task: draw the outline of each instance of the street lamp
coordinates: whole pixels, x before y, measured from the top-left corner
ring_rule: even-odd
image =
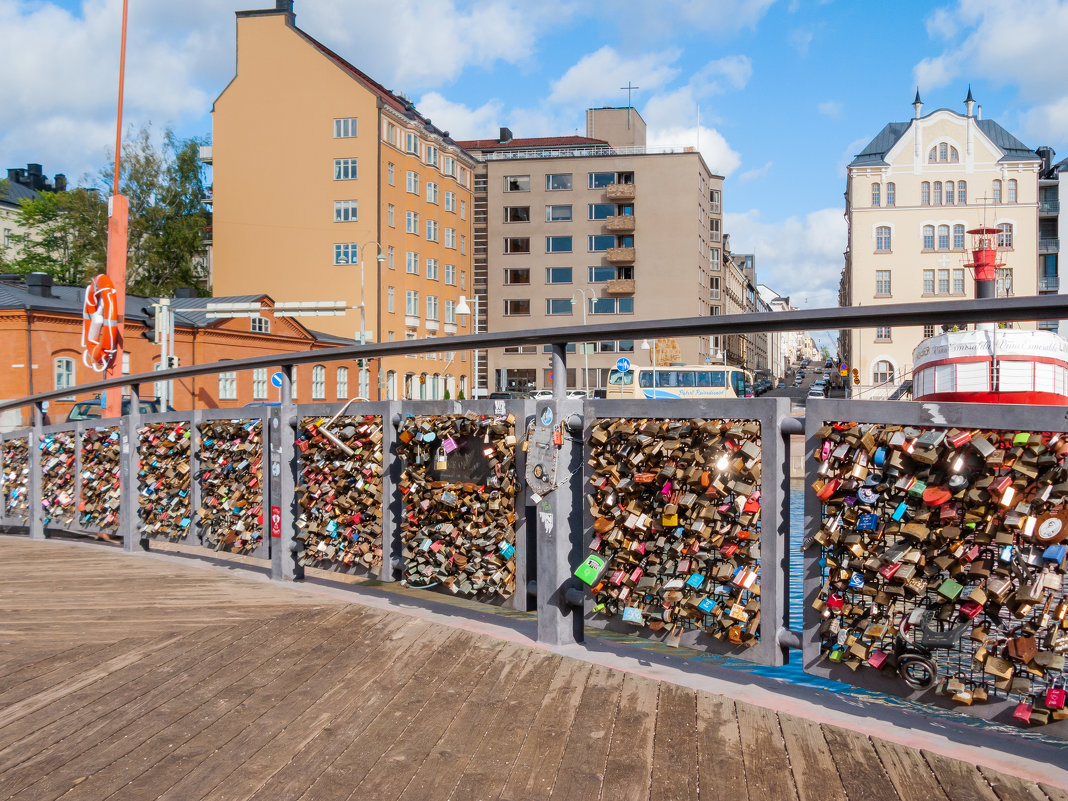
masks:
[[[644,339],[640,347],[644,350],[651,350],[652,354],[651,364],[652,362],[652,382],[653,390],[652,397],[656,399],[656,362],[655,339],[654,337],[651,345],[648,339]]]
[[[364,243],[360,251],[360,287],[361,291],[360,310],[360,327],[359,344],[366,345],[365,308],[366,310],[365,289],[364,257],[367,246],[375,245],[377,252],[376,263],[376,295],[380,295],[380,267],[386,258],[382,251],[382,246],[378,241]],[[362,357],[358,381],[358,395],[365,397],[370,396],[368,359]],[[380,320],[381,315],[376,312],[376,320]]]
[[[465,316],[471,314],[472,311],[464,295],[460,295],[458,304],[455,309],[456,316]],[[474,372],[471,384],[471,392],[473,398],[476,389],[478,365],[478,350],[473,348],[473,362],[472,367]],[[474,315],[472,333],[478,334],[478,325],[480,297],[475,295],[471,300],[474,305]]]
[[[583,342],[581,345],[584,355],[584,387],[587,397],[589,396],[588,373],[588,350],[587,343]],[[590,297],[593,297],[593,290],[578,288],[575,293],[581,293],[584,299],[582,307],[583,317],[583,326],[586,327],[586,315],[588,302],[586,292],[590,291]],[[575,294],[574,292],[571,299],[572,306],[576,303]]]

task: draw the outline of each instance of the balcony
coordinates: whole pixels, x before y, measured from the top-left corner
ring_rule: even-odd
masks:
[[[405,326],[408,328],[418,328],[420,323],[420,317],[417,315],[405,315]]]
[[[710,209],[711,213],[716,214],[721,214],[721,203],[713,201],[710,204]]]
[[[1059,239],[1040,239],[1038,245],[1038,252],[1041,254],[1053,254],[1059,252]]]
[[[447,323],[449,322],[443,324],[443,330],[446,335],[455,335],[457,332],[457,325],[454,323]]]
[[[607,296],[632,295],[635,293],[635,283],[634,279],[613,279],[606,282],[605,287],[605,292]]]
[[[610,184],[605,187],[606,195],[608,199],[617,201],[634,200],[636,196],[634,184]]]
[[[1039,276],[1039,291],[1054,292],[1059,290],[1059,276]]]
[[[633,215],[624,215],[607,218],[606,222],[606,230],[615,233],[632,233],[635,229],[635,220]]]
[[[625,263],[627,264],[635,262],[635,247],[621,247],[619,248],[610,248],[605,251],[607,262],[614,264]]]
[[[201,162],[205,164],[212,164],[213,154],[211,145],[207,145],[205,146],[200,146],[199,151],[199,157]]]
[[[425,322],[425,327],[428,332],[437,332],[440,328],[440,324],[438,320],[432,319],[427,319]]]
[[[1055,215],[1059,213],[1059,201],[1040,201],[1039,206],[1039,215]]]

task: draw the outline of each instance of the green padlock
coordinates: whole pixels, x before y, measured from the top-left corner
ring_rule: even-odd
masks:
[[[607,566],[606,560],[602,557],[596,554],[590,554],[582,564],[575,570],[574,574],[579,580],[592,587],[600,578]]]
[[[962,585],[950,577],[944,581],[938,589],[937,592],[948,600],[953,601],[957,600],[961,594],[963,589]]]

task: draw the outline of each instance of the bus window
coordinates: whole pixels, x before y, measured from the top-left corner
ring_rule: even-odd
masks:
[[[678,371],[677,374],[678,387],[696,387],[696,380],[695,373],[691,371]]]
[[[609,377],[609,385],[633,385],[634,370],[623,372],[617,370],[611,370]]]
[[[697,387],[706,388],[711,387],[711,373],[706,371],[694,373]]]
[[[639,386],[642,388],[652,388],[652,375],[650,371],[642,371],[639,375]]]
[[[711,387],[726,387],[725,372],[716,370],[711,373]]]
[[[734,390],[737,397],[741,398],[745,396],[745,391],[746,379],[745,374],[741,371],[731,371],[731,377],[732,387]]]
[[[672,370],[657,370],[656,386],[659,387],[673,388],[679,386],[678,382],[679,372]]]

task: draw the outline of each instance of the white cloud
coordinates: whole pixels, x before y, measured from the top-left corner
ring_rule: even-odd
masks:
[[[655,128],[650,126],[647,133],[647,145],[652,148],[681,146],[698,148],[710,170],[714,173],[725,177],[734,172],[741,165],[741,157],[729,145],[724,137],[717,130],[702,126],[698,130],[697,126],[675,125]]]
[[[843,109],[842,103],[838,101],[825,101],[818,104],[817,108],[820,113],[828,117],[837,118],[841,116]]]
[[[702,96],[722,93],[731,90],[744,89],[752,75],[752,63],[749,57],[742,55],[734,55],[711,61],[694,73],[690,80],[689,85],[697,96]]]
[[[497,134],[501,124],[502,112],[502,103],[495,99],[473,109],[463,104],[451,102],[438,92],[430,92],[419,99],[417,106],[420,112],[431,120],[439,128],[450,133],[452,139],[477,139],[491,137]]]
[[[799,28],[792,31],[788,38],[790,44],[800,55],[804,56],[808,54],[809,48],[814,37],[814,34],[812,30]]]
[[[555,103],[600,103],[607,97],[618,96],[620,87],[631,81],[643,91],[654,91],[670,82],[678,73],[678,69],[670,66],[680,55],[679,51],[671,50],[632,57],[623,56],[611,46],[606,45],[594,52],[584,56],[553,83],[549,101]]]
[[[959,25],[956,16],[952,14],[945,8],[939,8],[926,20],[926,27],[928,35],[934,38],[950,39],[955,36],[959,30]]]
[[[802,217],[790,217],[784,220],[765,221],[758,210],[725,214],[724,229],[730,234],[731,251],[756,254],[759,281],[783,295],[790,295],[792,304],[798,307],[832,307],[838,305],[838,289],[840,276],[844,263],[843,255],[846,245],[846,225],[840,208],[828,208],[812,212]]]
[[[773,166],[773,162],[768,160],[762,167],[749,170],[740,174],[738,180],[744,182],[748,182],[767,174]]]

